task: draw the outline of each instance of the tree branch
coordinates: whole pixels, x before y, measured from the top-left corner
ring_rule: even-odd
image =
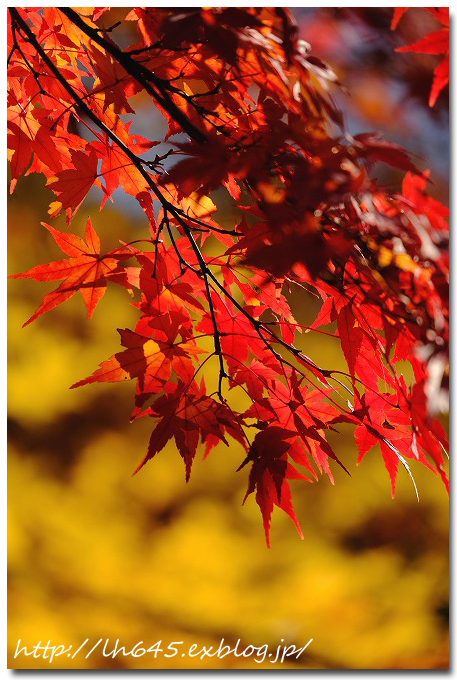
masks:
[[[332,373],[338,372],[320,368],[310,360],[297,348],[287,343],[266,325],[255,318],[244,308],[218,280],[206,263],[186,220],[191,218],[182,215],[180,210],[168,201],[144,168],[140,159],[118,138],[116,134],[105,125],[76,92],[62,75],[43,49],[27,24],[15,8],[9,8],[11,16],[27,37],[30,43],[41,57],[46,65],[60,83],[90,120],[116,144],[130,160],[147,182],[156,197],[162,205],[164,211],[168,211],[182,228],[196,256],[204,280],[215,337],[215,351],[219,358],[220,366],[219,390],[223,379],[226,375],[224,367],[219,334],[210,292],[209,281],[210,279],[216,286],[250,322],[258,335],[273,355],[277,355],[276,351],[263,335],[264,332],[274,341],[278,343],[311,369],[324,377],[331,377]],[[77,14],[78,23],[84,23]],[[72,9],[68,18],[72,17]]]
[[[168,87],[166,81],[159,78],[143,65],[132,58],[129,54],[124,52],[113,43],[100,36],[98,30],[91,27],[72,8],[60,7],[59,10],[74,24],[115,59],[125,70],[130,75],[138,81],[155,100],[181,127],[192,139],[201,144],[206,142],[206,136],[188,120],[184,113],[175,105],[167,91]],[[183,93],[176,89],[176,93],[188,99]]]

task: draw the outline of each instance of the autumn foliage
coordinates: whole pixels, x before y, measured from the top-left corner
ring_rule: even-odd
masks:
[[[434,106],[439,95],[449,82],[449,8],[443,7],[436,8],[422,8],[428,12],[441,24],[441,28],[424,36],[412,44],[397,48],[396,52],[412,52],[435,55],[440,55],[440,60],[434,70],[434,75],[429,100],[429,105]],[[391,27],[394,31],[402,17],[408,8],[396,7],[394,11]]]
[[[289,479],[312,481],[324,473],[332,480],[332,466],[350,467],[328,443],[327,434],[345,423],[353,426],[359,462],[378,444],[394,493],[399,463],[411,475],[410,462],[424,465],[447,482],[444,464],[447,438],[436,416],[445,409],[448,386],[448,229],[446,208],[428,195],[430,177],[419,172],[407,151],[375,134],[349,135],[329,93],[339,84],[335,75],[299,36],[292,14],[284,8],[125,8],[122,20],[111,27],[105,22],[106,8],[10,8],[8,39],[8,142],[12,191],[21,175],[43,173],[54,198],[49,207],[50,218],[65,212],[68,226],[64,233],[43,222],[65,257],[14,276],[62,283],[46,296],[27,324],[80,291],[89,319],[109,284],[126,288],[125,301],[139,311],[135,329],[119,329],[121,349],[72,387],[98,382],[135,381],[133,419],[150,418],[152,435],[138,470],[174,439],[188,478],[200,443],[206,457],[217,444],[238,441],[246,455],[233,466],[248,473],[246,497],[253,493],[262,513],[267,542],[274,505],[286,512],[301,532],[292,506]],[[117,249],[105,252],[96,231],[96,214],[88,219],[84,239],[71,232],[71,221],[92,186],[101,190],[101,209],[119,187],[137,200],[145,215],[144,239],[133,241],[128,233]],[[405,49],[445,55],[436,70],[430,100],[432,106],[447,79],[448,15],[441,8],[436,15],[444,28]],[[339,342],[347,364],[345,372],[315,362],[306,355],[306,333],[329,333]],[[133,113],[139,99],[160,112],[168,128],[163,140],[152,140],[133,133],[124,115]],[[300,326],[291,305],[304,289],[321,299],[321,309],[310,327]],[[400,193],[379,186],[370,169],[379,162],[405,172]],[[218,203],[222,191],[229,195],[236,218],[229,226],[219,218]],[[219,371],[214,390],[207,389],[207,370]],[[121,48],[134,25],[137,42]],[[407,382],[402,374],[407,361],[415,378]],[[238,409],[241,392],[250,401],[247,409]],[[213,351],[203,349],[202,338],[211,338]],[[395,9],[394,28],[406,8]]]

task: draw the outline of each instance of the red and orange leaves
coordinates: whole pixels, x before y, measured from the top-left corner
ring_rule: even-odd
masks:
[[[420,173],[405,150],[373,133],[349,136],[327,90],[338,86],[336,76],[300,38],[291,12],[283,8],[145,8],[129,10],[119,26],[111,26],[103,8],[11,8],[8,38],[8,151],[13,189],[19,177],[36,171],[44,176],[55,198],[49,210],[52,218],[65,210],[68,224],[93,187],[101,190],[101,210],[119,189],[135,198],[145,215],[144,235],[134,240],[127,232],[119,248],[102,255],[99,239],[88,219],[85,238],[46,227],[68,259],[37,266],[15,277],[64,282],[44,299],[27,324],[80,291],[90,317],[109,284],[122,286],[135,297],[125,297],[139,315],[133,329],[120,329],[122,348],[74,386],[129,380],[136,382],[132,420],[143,416],[153,424],[149,445],[138,470],[173,440],[183,461],[187,481],[200,445],[207,456],[217,444],[239,443],[244,460],[232,464],[248,477],[248,489],[259,505],[268,542],[273,507],[283,509],[301,533],[292,505],[289,480],[333,479],[335,464],[347,471],[351,464],[331,448],[328,437],[341,423],[353,425],[359,462],[378,444],[393,494],[400,465],[423,464],[447,482],[442,451],[448,444],[435,415],[444,409],[448,385],[448,229],[446,208],[427,194],[427,175]],[[444,10],[428,8],[443,28],[406,49],[444,55],[436,70],[431,105],[446,81],[448,19]],[[307,333],[322,333],[340,348],[344,371],[307,357]],[[380,162],[406,173],[401,194],[379,186],[371,177],[371,167]],[[146,116],[161,115],[165,128],[161,139],[135,134],[137,105]],[[309,293],[323,302],[315,320],[308,328],[299,324]],[[132,46],[118,41],[119,31],[128,37],[131,21],[139,34]],[[415,376],[412,386],[405,386],[401,367],[406,360]],[[407,8],[395,8],[395,26]],[[230,200],[229,213],[219,209]],[[159,154],[150,151],[161,143]]]
[[[54,291],[45,295],[39,307],[36,311],[24,325],[28,324],[43,314],[61,304],[79,291],[86,307],[88,319],[92,316],[94,309],[105,293],[107,281],[107,275],[117,269],[120,260],[130,258],[130,254],[119,250],[105,255],[100,255],[100,241],[88,217],[85,233],[85,240],[73,234],[60,232],[45,223],[41,223],[50,232],[59,248],[69,257],[65,260],[55,261],[45,265],[38,265],[23,273],[13,275],[9,278],[27,278],[39,281],[54,281],[64,279],[63,283]]]

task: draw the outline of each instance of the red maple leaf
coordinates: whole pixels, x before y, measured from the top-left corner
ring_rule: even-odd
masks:
[[[106,276],[117,268],[120,260],[131,257],[130,253],[120,251],[100,256],[100,241],[88,216],[85,232],[85,241],[76,235],[58,231],[43,221],[42,225],[50,232],[59,248],[69,257],[65,260],[55,261],[45,265],[38,265],[27,271],[22,273],[11,275],[12,279],[33,279],[37,281],[54,281],[64,279],[63,283],[55,290],[46,294],[36,312],[23,324],[26,326],[41,315],[51,310],[71,297],[79,290],[87,310],[87,317],[91,318],[96,306],[105,293],[107,281]]]
[[[167,331],[166,320],[161,320],[160,327],[166,339],[162,340],[146,337],[127,329],[117,329],[121,336],[121,344],[128,349],[115,354],[107,360],[101,363],[99,368],[90,376],[74,384],[72,388],[96,382],[115,382],[131,379],[138,379],[139,391],[143,397],[155,394],[163,389],[169,380],[173,370],[186,384],[191,381],[195,370],[193,365],[192,358],[205,351],[197,346],[194,342],[176,341],[179,322],[177,324],[169,314],[169,330]]]
[[[433,107],[441,91],[449,82],[449,8],[444,7],[440,8],[423,8],[430,12],[437,20],[443,24],[443,28],[428,34],[422,38],[411,44],[397,48],[395,52],[411,52],[434,55],[444,55],[442,60],[438,63],[434,70],[434,76],[429,99],[429,106]],[[401,18],[408,8],[395,8],[394,15],[391,26],[392,30],[396,28]]]
[[[256,492],[256,501],[262,512],[263,522],[267,544],[269,547],[270,518],[274,505],[282,509],[292,520],[301,538],[303,536],[292,506],[288,479],[302,479],[308,481],[312,481],[297,471],[287,460],[286,455],[290,448],[289,440],[295,434],[277,426],[271,426],[257,434],[251,446],[246,458],[238,469],[242,469],[247,463],[252,462],[249,478],[248,487],[244,500],[244,502],[251,493]]]
[[[216,441],[222,441],[228,445],[225,435],[226,430],[241,443],[243,439],[240,428],[231,422],[230,414],[226,407],[207,395],[204,380],[198,388],[196,384],[189,390],[180,380],[174,391],[157,399],[147,412],[149,416],[160,419],[151,436],[147,453],[135,472],[137,472],[164,447],[169,440],[174,437],[178,450],[185,463],[186,481],[190,478],[191,468],[200,437],[202,442],[208,444],[206,454]]]
[[[66,209],[73,216],[89,191],[97,181],[97,173],[98,161],[97,156],[94,150],[90,149],[88,154],[86,151],[72,151],[71,155],[73,167],[68,169],[63,170],[48,180],[48,185],[57,196],[58,200],[51,205],[49,213],[54,218],[62,208]]]

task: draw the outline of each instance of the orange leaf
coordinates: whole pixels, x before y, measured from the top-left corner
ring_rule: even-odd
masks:
[[[106,291],[106,280],[105,275],[117,267],[119,259],[129,257],[128,253],[118,253],[114,257],[100,256],[100,241],[88,217],[85,233],[85,241],[76,235],[63,233],[58,231],[48,224],[42,223],[45,228],[50,232],[58,246],[70,258],[43,265],[38,265],[25,272],[10,276],[10,278],[21,279],[29,278],[38,281],[52,281],[64,279],[63,283],[55,290],[47,294],[36,311],[24,325],[26,326],[38,317],[54,308],[73,296],[75,292],[79,290],[85,303],[88,319],[92,316],[94,309]]]

